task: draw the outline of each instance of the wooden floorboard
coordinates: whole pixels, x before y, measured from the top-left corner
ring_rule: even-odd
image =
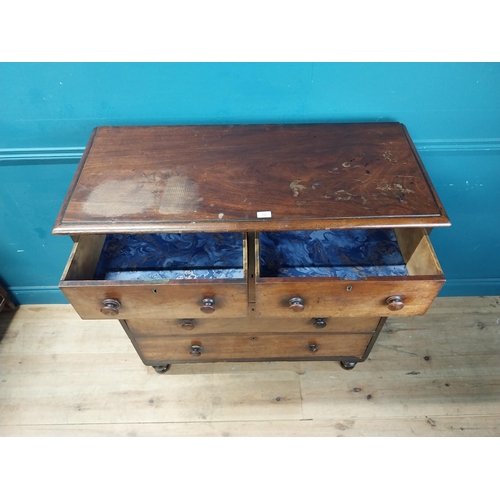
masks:
[[[454,417],[403,418],[316,420],[292,420],[230,421],[194,422],[102,424],[44,425],[22,425],[2,426],[3,434],[26,437],[95,437],[119,436],[134,437],[168,437],[185,436],[194,437],[201,436],[224,437],[238,436],[287,437],[404,437],[412,436],[429,437],[458,437],[462,436],[485,437],[497,437],[500,424],[500,415],[478,418],[478,416]]]
[[[498,297],[438,298],[425,316],[389,319],[368,359],[351,371],[342,370],[337,362],[287,362],[194,364],[174,365],[167,374],[159,375],[140,361],[117,321],[82,321],[69,305],[22,306],[15,313],[1,312],[0,320],[0,436],[379,436],[500,436],[500,301]]]

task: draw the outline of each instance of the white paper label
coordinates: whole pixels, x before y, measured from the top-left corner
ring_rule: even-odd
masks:
[[[272,216],[272,215],[271,211],[259,211],[261,212],[257,212],[257,218],[271,218]]]

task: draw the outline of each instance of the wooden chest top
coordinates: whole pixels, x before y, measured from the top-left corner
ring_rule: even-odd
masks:
[[[367,227],[427,226],[449,226],[449,220],[403,124],[397,123],[364,123],[355,124],[111,127],[100,127],[94,130],[53,230],[53,234],[109,233],[263,231]]]

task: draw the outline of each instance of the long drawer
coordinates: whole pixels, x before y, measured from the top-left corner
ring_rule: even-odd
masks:
[[[355,334],[306,334],[228,335],[181,336],[165,337],[152,336],[136,337],[133,341],[144,363],[150,365],[158,365],[179,362],[247,361],[256,360],[276,361],[281,360],[308,360],[321,359],[340,360],[344,359],[361,360],[373,338],[373,333],[357,333]]]
[[[248,317],[239,319],[229,319],[225,318],[217,319],[206,318],[174,319],[132,319],[126,321],[126,325],[133,336],[156,336],[185,335],[189,336],[194,334],[255,333],[263,334],[268,333],[334,333],[375,332],[381,320],[377,318],[366,317],[360,318],[349,318],[335,317],[313,318],[302,317],[292,318],[257,318],[250,315]]]
[[[82,235],[75,244],[59,285],[63,292],[80,316],[84,319],[101,319],[110,318],[119,319],[142,318],[202,318],[210,314],[215,318],[246,317],[248,304],[247,255],[246,235],[242,235],[241,277],[216,279],[137,279],[133,280],[119,279],[95,279],[96,272],[105,242],[105,235]]]
[[[255,308],[257,316],[266,317],[311,317],[334,316],[354,317],[373,316],[404,316],[424,314],[445,282],[444,276],[425,228],[399,228],[394,231],[404,264],[400,267],[404,270],[404,275],[372,275],[355,279],[332,277],[263,276],[261,272],[259,237],[255,242],[255,294],[256,298]],[[352,267],[352,271],[357,273],[357,268]]]

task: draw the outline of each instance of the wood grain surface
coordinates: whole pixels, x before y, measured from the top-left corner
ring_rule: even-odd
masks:
[[[449,225],[449,220],[402,123],[361,123],[350,124],[127,127],[98,127],[91,139],[55,225],[54,234],[104,233],[170,231],[235,231],[309,229],[382,226],[392,227],[413,225],[428,226]],[[262,219],[262,212],[270,213]]]
[[[313,318],[305,317],[281,318],[258,318],[250,312],[244,320],[238,321],[225,318],[221,319],[201,318],[187,320],[193,326],[192,330],[183,330],[182,325],[186,320],[178,319],[153,319],[127,320],[127,324],[134,336],[142,336],[191,335],[195,333],[231,333],[246,332],[250,333],[273,332],[296,333],[304,332],[315,333],[363,332],[376,331],[380,318],[359,318],[323,317],[326,326],[321,329],[315,328]]]
[[[149,365],[160,365],[178,362],[193,363],[220,361],[248,361],[257,360],[264,361],[289,360],[340,359],[361,360],[373,336],[373,333],[339,334],[267,334],[261,335],[256,333],[251,335],[245,334],[231,335],[227,334],[209,335],[173,336],[169,337],[149,336],[136,337],[135,341],[141,358]],[[192,344],[202,349],[199,357],[195,357],[190,353]],[[310,348],[311,344],[315,346],[316,351],[312,352]]]
[[[248,305],[248,300],[247,296],[248,288],[246,283],[233,284],[219,283],[214,280],[208,283],[199,283],[172,280],[168,283],[143,282],[138,283],[128,282],[61,282],[60,288],[82,319],[103,319],[107,317],[100,312],[104,299],[112,299],[120,301],[121,307],[117,316],[109,316],[108,319],[151,318],[204,318],[208,315],[201,311],[202,299],[209,298],[214,301],[214,311],[211,316],[224,318],[231,317],[243,317],[247,315]]]
[[[356,317],[408,316],[425,314],[440,290],[444,283],[444,279],[407,279],[379,278],[356,281],[344,280],[329,280],[324,278],[299,280],[288,279],[275,282],[271,279],[256,283],[256,298],[255,309],[257,316],[291,318],[305,316],[310,317],[333,316]],[[400,296],[404,304],[403,309],[394,311],[388,308],[387,299],[392,296]],[[295,297],[302,298],[304,309],[300,312],[294,312],[289,306],[289,300]]]
[[[500,436],[500,297],[457,297],[436,299],[426,316],[389,318],[367,360],[351,371],[343,371],[337,362],[320,361],[294,362],[178,364],[163,376],[143,364],[117,321],[82,321],[70,305],[22,306],[15,312],[1,312],[0,317],[0,403],[0,436]]]

